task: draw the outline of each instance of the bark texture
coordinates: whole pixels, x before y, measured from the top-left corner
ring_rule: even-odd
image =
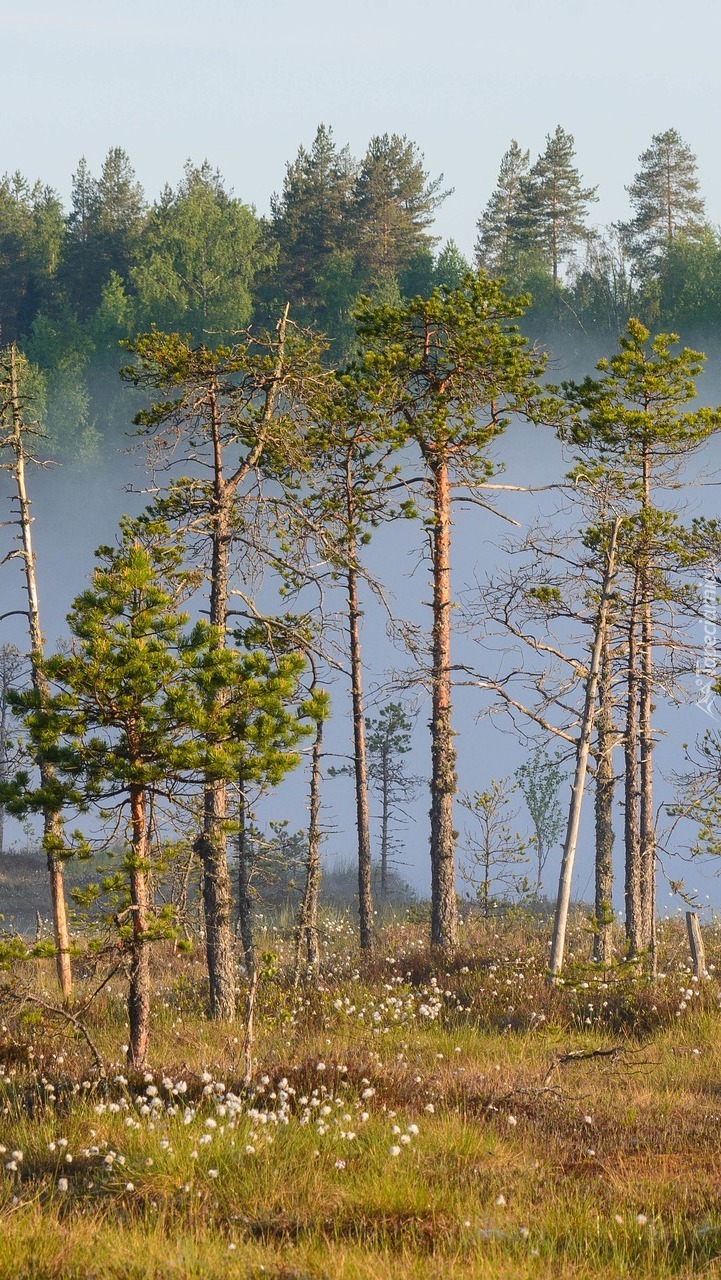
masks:
[[[318,904],[320,884],[320,796],[323,725],[320,719],[317,724],[312,754],[309,803],[308,847],[305,886],[299,909],[296,930],[295,963],[295,984],[299,981],[303,964],[304,951],[307,970],[316,974],[320,966],[320,952],[318,932]]]
[[[349,631],[352,693],[352,709],[354,744],[354,770],[358,851],[358,889],[360,946],[362,950],[371,951],[373,946],[373,911],[371,869],[371,847],[368,790],[367,760],[363,698],[357,572],[352,566],[348,571],[347,580]]]
[[[41,704],[48,700],[49,689],[43,668],[44,647],[40,619],[34,555],[32,543],[30,506],[25,477],[25,454],[17,377],[16,355],[14,345],[10,352],[11,406],[15,463],[14,467],[27,601],[32,684]],[[46,806],[43,811],[43,842],[46,854],[50,882],[57,977],[63,1000],[68,1001],[72,992],[72,977],[69,935],[62,863],[57,853],[62,845],[62,820],[58,809]],[[40,754],[38,764],[42,788],[51,789],[56,779],[56,772],[52,764]]]
[[[147,935],[149,920],[149,885],[146,812],[144,788],[133,786],[130,792],[132,835],[132,863],[130,873],[130,884],[132,931],[130,978],[128,1006],[130,1028],[128,1054],[128,1065],[136,1070],[145,1066],[149,1041],[151,997],[149,941]]]
[[[639,827],[638,717],[638,576],[635,583],[628,626],[627,652],[626,707],[624,744],[624,763],[625,767],[624,792],[625,884],[626,931],[629,957],[637,956],[643,949],[644,941],[642,922],[641,878]]]
[[[438,460],[433,471],[434,525],[432,535],[433,603],[432,656],[432,677],[430,853],[431,857],[431,944],[445,955],[453,954],[457,939],[457,913],[455,871],[455,835],[453,823],[453,802],[456,789],[455,750],[451,718],[451,679],[450,656],[451,622],[450,561],[450,490],[448,466],[445,460]]]
[[[239,805],[237,847],[238,855],[238,923],[247,972],[252,977],[255,971],[255,957],[250,886],[251,865],[248,838],[248,821],[247,804],[244,784],[242,778],[239,781]]]
[[[596,926],[593,943],[593,959],[605,966],[611,963],[613,953],[612,936],[613,913],[612,902],[613,880],[613,848],[614,844],[613,811],[615,788],[613,765],[614,732],[613,725],[612,678],[610,644],[607,636],[603,644],[598,694],[595,811],[595,914]]]

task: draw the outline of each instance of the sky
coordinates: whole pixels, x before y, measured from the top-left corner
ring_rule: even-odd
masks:
[[[237,194],[264,214],[300,144],[309,145],[320,121],[332,127],[337,141],[361,156],[371,136],[385,132],[405,134],[418,144],[433,178],[442,172],[453,191],[437,217],[437,234],[455,239],[467,256],[472,253],[476,222],[493,188],[501,156],[513,137],[535,157],[558,123],[575,136],[578,165],[586,184],[600,187],[591,220],[599,226],[624,217],[628,209],[625,191],[653,134],[674,126],[695,152],[711,222],[721,222],[721,168],[718,164],[721,10],[713,0],[687,0],[682,13],[675,0],[501,0],[366,0],[362,6],[334,0],[124,0],[122,6],[98,0],[0,0],[3,40],[3,119],[0,172],[17,170],[52,184],[67,202],[71,175],[83,154],[96,174],[110,146],[123,146],[151,199],[166,182],[176,185],[186,160],[212,162]]]

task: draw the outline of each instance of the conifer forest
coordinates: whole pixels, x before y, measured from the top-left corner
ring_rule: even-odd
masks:
[[[601,230],[573,135],[557,125],[538,156],[512,138],[475,224],[472,260],[435,231],[449,189],[408,135],[376,134],[357,156],[324,123],[287,164],[263,217],[204,159],[154,194],[143,190],[126,150],[112,146],[98,172],[79,159],[67,208],[53,187],[15,172],[0,178],[0,423],[2,604],[0,646],[0,1280],[251,1278],[682,1276],[717,1274],[721,1252],[719,1118],[721,765],[719,624],[721,376],[721,232],[707,207],[692,146],[672,127],[652,135],[628,178],[628,218]]]

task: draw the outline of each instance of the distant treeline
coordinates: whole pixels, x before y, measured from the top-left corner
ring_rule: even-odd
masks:
[[[321,124],[309,149],[301,146],[265,219],[226,189],[221,175],[207,164],[187,165],[182,180],[150,205],[122,148],[111,148],[97,178],[82,159],[73,178],[70,211],[50,187],[15,174],[0,179],[0,344],[16,341],[36,367],[36,401],[43,404],[52,452],[62,457],[92,457],[126,432],[135,408],[134,393],[115,376],[125,358],[119,343],[153,325],[213,346],[250,325],[272,325],[287,300],[297,323],[318,328],[330,337],[332,357],[343,358],[354,343],[353,309],[362,294],[388,303],[429,292],[439,284],[456,285],[469,265],[506,280],[511,291],[533,297],[523,328],[552,347],[592,344],[598,354],[614,342],[632,313],[651,328],[713,338],[721,329],[721,232],[707,221],[694,154],[673,128],[653,137],[628,188],[632,215],[601,234],[588,228],[588,215],[597,190],[585,187],[575,163],[574,138],[558,126],[536,160],[514,140],[502,159],[497,184],[478,220],[474,263],[468,264],[453,240],[441,246],[433,231],[434,212],[449,193],[425,169],[421,152],[409,138],[386,134],[372,138],[361,161],[335,143],[331,130]]]

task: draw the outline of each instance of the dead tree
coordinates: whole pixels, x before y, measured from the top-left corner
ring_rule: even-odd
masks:
[[[13,462],[4,465],[14,480],[21,548],[17,553],[23,564],[27,609],[23,611],[27,619],[30,648],[31,682],[41,706],[49,699],[49,686],[44,671],[44,644],[41,628],[32,534],[32,520],[26,481],[26,463],[29,459],[25,444],[26,426],[23,419],[18,381],[18,353],[13,344],[3,360],[3,391],[2,416],[6,431],[3,443],[12,452]],[[63,1000],[68,1000],[72,992],[70,944],[61,854],[64,846],[62,817],[59,808],[48,801],[43,808],[43,846],[46,854],[50,883],[57,974]],[[36,760],[43,790],[49,795],[53,793],[56,776],[54,767],[43,751],[37,750]]]

